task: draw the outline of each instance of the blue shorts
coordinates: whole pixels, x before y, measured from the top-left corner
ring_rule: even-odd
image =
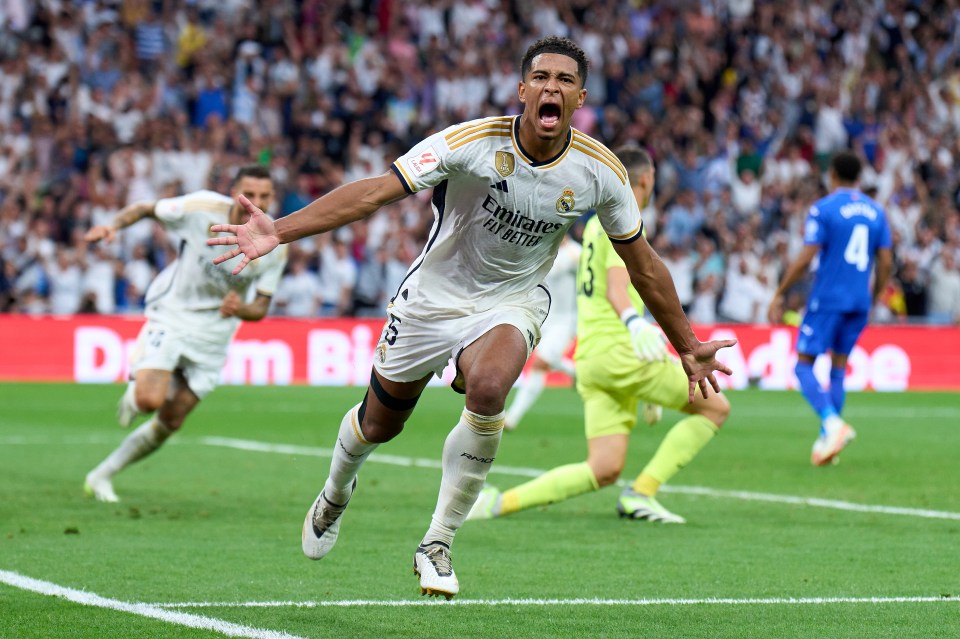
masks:
[[[841,312],[808,310],[804,316],[798,333],[797,344],[797,354],[816,356],[829,350],[834,354],[849,355],[868,322],[868,311]]]

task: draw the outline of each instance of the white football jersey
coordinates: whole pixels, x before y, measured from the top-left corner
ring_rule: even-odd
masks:
[[[287,248],[282,245],[270,253],[249,263],[239,275],[234,276],[231,272],[241,258],[239,256],[218,265],[213,263],[213,259],[224,252],[223,246],[208,246],[205,240],[216,235],[209,232],[211,225],[226,223],[233,199],[211,191],[198,191],[184,196],[158,200],[155,206],[155,215],[163,225],[181,238],[178,258],[167,266],[151,283],[146,294],[146,317],[156,320],[214,342],[227,343],[241,324],[237,317],[223,318],[219,312],[223,298],[233,289],[245,303],[252,300],[251,289],[269,296],[274,294],[284,270]]]
[[[524,151],[518,137],[519,115],[481,119],[457,125],[428,137],[390,166],[410,194],[433,186],[434,223],[424,250],[412,265],[396,294],[395,303],[404,305],[405,312],[425,319],[463,316],[486,311],[506,300],[524,294],[542,282],[553,264],[562,238],[573,221],[593,208],[613,241],[631,242],[643,231],[639,210],[622,164],[605,146],[573,128],[564,147],[556,157],[537,163]]]

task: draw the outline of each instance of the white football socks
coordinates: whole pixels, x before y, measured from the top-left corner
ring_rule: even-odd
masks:
[[[138,413],[142,412],[136,402],[136,382],[132,379],[127,386],[121,401],[123,402],[125,406],[132,410],[133,413]]]
[[[542,393],[545,386],[546,372],[539,370],[531,370],[523,380],[505,416],[505,421],[512,428],[517,426]]]
[[[129,434],[118,447],[94,469],[93,474],[107,478],[111,477],[124,468],[150,454],[160,447],[175,431],[175,430],[162,423],[157,416],[153,416]]]
[[[358,415],[359,403],[346,413],[341,423],[330,467],[330,471],[323,490],[325,498],[329,501],[336,504],[345,504],[351,496],[351,486],[363,463],[378,444],[369,442],[365,439],[361,430]]]
[[[462,525],[480,493],[489,470],[494,460],[502,434],[504,418],[503,412],[492,416],[480,415],[465,409],[458,424],[452,429],[445,442],[442,459],[442,478],[437,505],[429,528],[422,543],[440,541],[451,546],[456,532]]]

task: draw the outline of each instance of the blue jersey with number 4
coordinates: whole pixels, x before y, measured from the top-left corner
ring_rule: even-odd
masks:
[[[878,248],[891,248],[891,234],[882,206],[858,190],[842,188],[816,202],[807,215],[804,231],[804,244],[820,246],[819,263],[807,305],[808,309],[814,311],[869,311],[872,300],[870,281],[872,268]]]

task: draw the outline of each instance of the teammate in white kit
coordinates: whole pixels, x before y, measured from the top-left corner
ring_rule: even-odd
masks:
[[[86,241],[113,241],[118,230],[150,217],[181,237],[180,255],[153,280],[146,293],[146,322],[140,332],[132,365],[133,377],[118,405],[117,415],[120,426],[129,427],[139,413],[154,413],[151,418],[133,431],[120,446],[86,476],[84,491],[102,501],[118,502],[111,480],[116,473],[160,447],[181,425],[200,400],[216,386],[227,356],[227,349],[242,320],[257,321],[265,316],[284,269],[287,248],[272,254],[239,277],[231,276],[235,261],[218,266],[211,263],[218,251],[205,243],[213,234],[211,227],[225,222],[242,223],[250,216],[234,199],[241,194],[262,209],[270,207],[274,192],[269,170],[256,165],[241,168],[233,182],[232,198],[210,191],[201,191],[178,197],[130,205],[122,210],[112,224],[92,227],[85,236]]]
[[[326,484],[307,512],[302,529],[302,549],[309,558],[322,559],[334,546],[346,506],[355,493],[358,470],[375,447],[399,434],[427,383],[453,356],[458,371],[452,387],[465,395],[465,409],[444,443],[440,491],[432,521],[413,557],[422,593],[452,597],[460,590],[449,551],[455,535],[475,501],[496,454],[503,428],[505,400],[536,343],[551,303],[549,291],[540,284],[553,265],[561,240],[571,224],[586,211],[595,208],[606,232],[614,240],[635,285],[682,358],[690,380],[690,398],[697,383],[705,394],[708,384],[719,390],[713,371],[730,371],[715,360],[716,351],[734,340],[699,343],[682,311],[669,273],[643,238],[639,209],[622,165],[607,148],[570,126],[573,113],[584,103],[587,62],[582,50],[567,38],[549,37],[533,43],[522,59],[518,97],[525,107],[521,116],[487,118],[454,126],[430,136],[392,164],[390,173],[344,185],[275,223],[241,197],[252,218],[244,225],[217,225],[213,230],[235,234],[207,240],[210,245],[236,245],[216,261],[243,256],[234,273],[283,244],[367,218],[382,206],[431,187],[435,221],[424,250],[414,262],[387,309],[387,319],[375,356],[370,386],[362,402],[347,411],[341,423]]]
[[[542,337],[532,355],[530,370],[521,381],[516,394],[505,414],[504,429],[510,431],[516,429],[523,417],[541,395],[546,383],[546,377],[550,370],[564,372],[573,379],[575,372],[573,362],[565,356],[576,336],[576,275],[581,249],[580,244],[567,235],[562,242],[553,266],[543,283],[551,293],[552,301],[549,315],[542,327]]]

